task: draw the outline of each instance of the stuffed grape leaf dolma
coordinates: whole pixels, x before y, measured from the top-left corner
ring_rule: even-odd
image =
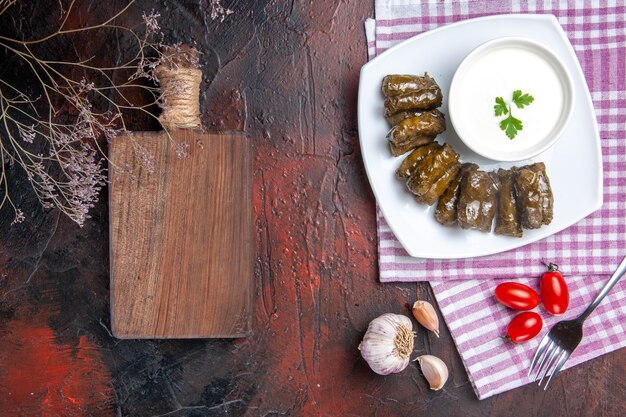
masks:
[[[415,195],[414,197],[416,201],[429,205],[435,204],[440,196],[444,193],[447,188],[452,180],[456,177],[461,167],[461,164],[457,162],[448,167],[445,172],[440,178],[435,181],[429,190],[425,194],[421,195]]]
[[[500,184],[497,200],[498,202],[498,211],[496,219],[495,234],[516,237],[522,237],[523,231],[519,219],[516,194],[515,193],[515,187],[516,167],[509,170],[503,169],[499,169],[497,173]]]
[[[392,97],[388,97],[385,101],[385,109],[384,116],[388,117],[398,112],[410,110],[427,110],[436,108],[441,106],[443,96],[439,87],[435,83],[435,86],[425,88],[421,90]]]
[[[440,106],[442,102],[443,96],[440,88],[435,81],[426,73],[422,76],[412,75],[392,74],[387,76],[383,79],[382,90],[386,98],[385,103],[385,117],[388,118],[397,113],[405,111],[418,110],[426,110],[433,109]]]
[[[485,232],[490,232],[496,210],[496,199],[498,187],[498,180],[495,174],[477,170],[468,172],[461,182],[461,188],[459,198],[457,205],[457,220],[462,229],[476,229]]]
[[[447,143],[442,147],[433,151],[418,163],[407,182],[407,187],[415,196],[416,201],[430,205],[434,204],[443,193],[454,178],[460,168],[460,164],[458,162],[459,156]]]
[[[388,75],[383,78],[382,91],[385,97],[390,97],[420,91],[437,85],[435,81],[425,72],[423,76],[402,74],[392,74]]]
[[[418,116],[424,111],[420,110],[406,110],[408,111],[403,111],[384,117],[387,121],[392,127],[398,124],[402,121],[406,119]]]
[[[479,166],[473,163],[463,163],[459,171],[448,187],[439,199],[435,212],[435,218],[440,224],[447,225],[453,225],[457,220],[457,204],[460,193],[460,187],[463,178],[468,172],[478,170]]]
[[[436,135],[421,135],[413,137],[408,140],[401,142],[389,142],[391,152],[393,156],[400,156],[418,147],[424,146],[434,142]]]
[[[403,161],[400,166],[396,171],[396,177],[399,179],[405,179],[409,178],[411,174],[422,159],[431,152],[442,147],[437,142],[433,142],[423,146],[418,147],[411,152]]]
[[[547,175],[544,163],[540,162],[519,168],[516,178],[515,185],[515,191],[520,211],[520,221],[523,228],[531,229],[535,229],[551,223],[553,216],[553,196],[548,176]]]
[[[392,153],[395,157],[404,153],[410,150],[433,141],[435,136],[446,130],[445,117],[439,110],[430,110],[418,114],[412,117],[403,120],[392,128],[387,135]]]

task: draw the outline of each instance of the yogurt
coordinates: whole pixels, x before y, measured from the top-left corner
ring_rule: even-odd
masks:
[[[483,45],[472,52],[459,67],[451,85],[449,105],[451,121],[458,135],[472,150],[488,158],[506,161],[526,159],[543,151],[558,139],[571,113],[572,103],[571,81],[566,70],[559,60],[546,48],[534,42],[520,38],[503,38]],[[495,97],[501,97],[510,108],[513,116],[522,121],[523,127],[511,140],[500,127],[500,122],[509,115],[496,116],[494,111]],[[512,101],[514,90],[519,90],[534,97],[534,101],[520,110]]]

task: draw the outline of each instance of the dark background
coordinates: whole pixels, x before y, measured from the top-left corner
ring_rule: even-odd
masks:
[[[2,161],[10,174],[12,197],[27,217],[24,223],[10,227],[14,213],[5,207],[0,214],[0,416],[331,416],[407,416],[426,415],[467,416],[618,416],[624,414],[626,355],[623,349],[559,374],[547,393],[531,385],[478,402],[445,325],[440,340],[419,329],[413,356],[431,352],[450,364],[451,377],[442,392],[431,392],[415,363],[400,374],[384,377],[372,373],[356,349],[370,320],[385,312],[408,313],[406,305],[419,298],[434,301],[428,284],[378,284],[378,275],[374,200],[365,175],[358,143],[356,108],[359,68],[367,61],[363,20],[374,15],[372,1],[223,1],[234,13],[221,22],[211,20],[208,1],[138,1],[121,20],[129,25],[140,21],[142,11],[158,10],[166,41],[193,43],[203,54],[202,119],[208,130],[244,130],[254,144],[254,204],[256,249],[254,318],[252,336],[238,340],[115,340],[109,331],[108,216],[105,190],[89,221],[81,229],[57,211],[41,209],[22,172]],[[58,22],[57,1],[25,1],[0,21],[0,33],[41,34]],[[49,52],[67,56],[123,50],[125,40],[106,33],[93,38],[55,41]],[[124,2],[78,1],[70,24],[77,25],[97,20],[117,10]],[[0,55],[0,75],[25,85],[21,70],[12,58]],[[132,130],[155,130],[149,118],[133,117]]]

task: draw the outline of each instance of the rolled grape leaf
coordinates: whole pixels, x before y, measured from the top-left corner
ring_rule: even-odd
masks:
[[[404,141],[394,142],[389,142],[391,152],[393,156],[399,156],[404,154],[416,148],[432,143],[435,139],[436,135],[423,135],[419,136],[413,136],[408,138]]]
[[[436,108],[441,105],[443,96],[439,86],[431,86],[418,91],[404,94],[392,97],[388,97],[385,101],[385,117],[389,117],[394,114],[402,111],[413,110],[428,110]]]
[[[382,85],[382,91],[385,97],[390,97],[410,93],[417,92],[424,89],[437,86],[436,82],[425,72],[423,76],[404,74],[391,74],[384,77]]]
[[[403,142],[414,136],[424,136],[437,135],[443,132],[446,128],[445,117],[443,113],[436,109],[434,110],[426,111],[401,121],[390,130],[387,135],[388,140],[395,143],[399,142]]]
[[[439,199],[435,212],[435,218],[440,224],[449,225],[456,223],[457,219],[457,204],[460,193],[462,179],[466,176],[468,172],[478,170],[479,166],[473,163],[464,163],[455,177],[444,192]]]
[[[431,205],[435,203],[437,198],[443,193],[456,174],[456,172],[450,172],[449,169],[458,163],[459,156],[447,143],[442,147],[433,151],[421,160],[415,168],[407,182],[407,188],[414,194],[417,201]]]
[[[437,143],[432,141],[432,143],[422,146],[416,148],[405,158],[400,166],[396,171],[396,177],[399,179],[405,179],[409,178],[411,174],[422,159],[431,152],[442,147]]]
[[[402,121],[409,118],[415,117],[420,115],[424,111],[418,110],[406,110],[408,111],[403,111],[393,114],[386,116],[385,118],[392,127],[398,124]]]
[[[498,187],[498,180],[495,174],[478,170],[469,172],[462,180],[459,198],[457,205],[457,221],[461,228],[466,229],[476,229],[488,233],[491,229],[496,210],[496,199]]]
[[[509,170],[503,169],[499,169],[497,173],[500,184],[497,200],[498,207],[498,211],[496,219],[495,234],[516,237],[522,237],[523,233],[519,219],[519,215],[515,190],[516,167]]]
[[[540,162],[519,168],[516,178],[515,185],[515,192],[520,212],[520,221],[523,228],[530,229],[535,229],[551,223],[553,216],[553,195],[544,163]]]

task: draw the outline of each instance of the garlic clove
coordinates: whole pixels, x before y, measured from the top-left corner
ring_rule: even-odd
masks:
[[[423,355],[415,359],[419,362],[422,372],[429,383],[431,390],[439,391],[445,384],[449,375],[448,369],[445,363],[437,357],[432,355]]]
[[[427,329],[434,332],[437,337],[439,337],[439,322],[437,314],[434,308],[430,303],[426,301],[418,300],[413,304],[412,311],[413,315],[418,322]]]

